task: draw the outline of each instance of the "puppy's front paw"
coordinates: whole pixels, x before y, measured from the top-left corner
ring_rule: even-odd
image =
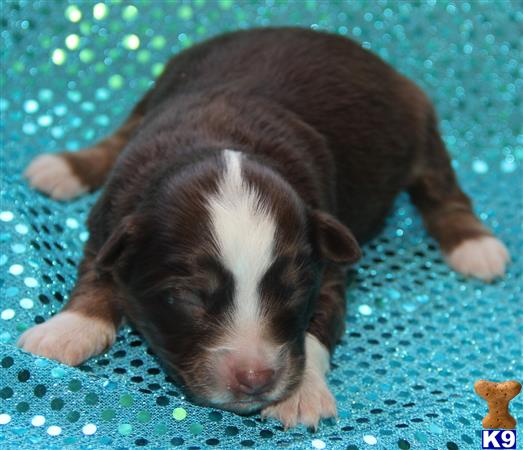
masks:
[[[53,198],[59,200],[68,200],[79,196],[87,192],[88,188],[82,184],[81,180],[74,174],[68,162],[61,155],[45,154],[37,157],[32,161],[24,173],[24,175],[29,181],[30,185]]]
[[[303,381],[297,390],[288,398],[280,402],[265,408],[262,412],[262,417],[271,417],[280,421],[286,429],[302,424],[315,430],[318,426],[319,421],[323,418],[335,417],[337,415],[336,402],[327,385],[324,376],[314,371],[306,371]]]
[[[78,365],[93,356],[101,353],[108,347],[114,343],[115,337],[115,329],[113,325],[100,319],[87,317],[75,312],[66,311],[60,313],[43,323],[35,326],[25,332],[20,338],[17,345],[24,350],[72,366]]]
[[[506,266],[509,261],[509,254],[504,244],[494,237],[490,236],[482,236],[481,238],[465,240],[447,255],[447,262],[453,269],[465,275],[472,276],[488,282],[500,276],[504,275]]]

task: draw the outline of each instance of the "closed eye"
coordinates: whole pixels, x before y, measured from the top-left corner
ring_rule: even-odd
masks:
[[[174,293],[169,293],[167,299],[167,303],[172,306],[177,307],[181,307],[188,306],[192,308],[197,308],[204,309],[204,303],[200,295],[196,293],[191,291],[184,290],[182,291],[178,291]]]
[[[264,276],[265,281],[273,280],[274,281],[279,281],[285,284],[290,284],[298,287],[309,284],[314,278],[315,272],[313,267],[307,256],[300,253],[294,256],[278,256],[271,265]]]
[[[232,302],[235,286],[233,275],[228,271],[213,260],[209,259],[199,259],[197,268],[191,276],[181,277],[172,277],[164,281],[161,291],[165,293],[163,296],[164,301],[174,308],[185,308],[197,309],[201,312],[206,312],[210,314],[215,314],[225,308]]]
[[[294,303],[294,299],[298,299],[303,297],[303,288],[310,283],[304,282],[302,273],[303,271],[294,266],[291,259],[287,257],[279,256],[273,263],[264,275],[258,287],[261,296],[271,300],[269,301],[289,305]]]

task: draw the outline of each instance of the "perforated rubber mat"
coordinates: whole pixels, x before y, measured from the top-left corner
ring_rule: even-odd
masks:
[[[1,1],[1,136],[2,140],[0,225],[0,445],[1,449],[80,448],[222,448],[437,449],[477,449],[486,404],[473,393],[475,379],[523,379],[522,206],[523,112],[523,6],[521,2],[440,2],[252,1],[219,0],[106,2]],[[96,194],[70,203],[56,203],[31,190],[20,176],[25,166],[39,152],[79,149],[113,130],[161,70],[168,56],[192,44],[229,29],[292,24],[333,31],[356,39],[422,85],[434,101],[441,120],[441,129],[463,186],[474,199],[477,213],[511,249],[512,263],[505,278],[488,285],[459,276],[449,270],[407,199],[402,196],[383,233],[364,248],[365,256],[349,275],[347,331],[335,354],[329,383],[338,402],[339,420],[323,422],[315,434],[301,427],[285,432],[276,421],[261,422],[259,416],[245,417],[192,405],[165,375],[139,335],[127,327],[121,330],[115,347],[79,368],[71,368],[21,352],[14,345],[22,331],[59,311],[69,296],[86,236],[85,220]],[[511,410],[523,424],[523,397],[513,400]]]

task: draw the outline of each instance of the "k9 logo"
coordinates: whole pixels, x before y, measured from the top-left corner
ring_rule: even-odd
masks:
[[[516,430],[514,429],[512,430],[482,430],[482,449],[516,449]]]

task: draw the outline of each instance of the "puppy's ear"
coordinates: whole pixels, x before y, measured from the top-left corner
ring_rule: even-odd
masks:
[[[111,270],[133,237],[137,233],[138,223],[138,219],[133,216],[126,216],[116,228],[104,244],[96,257],[95,266],[99,272],[107,272]]]
[[[324,259],[339,263],[353,264],[361,258],[361,250],[354,236],[349,229],[329,214],[319,210],[313,210],[309,212],[315,238],[320,250],[321,255]]]

